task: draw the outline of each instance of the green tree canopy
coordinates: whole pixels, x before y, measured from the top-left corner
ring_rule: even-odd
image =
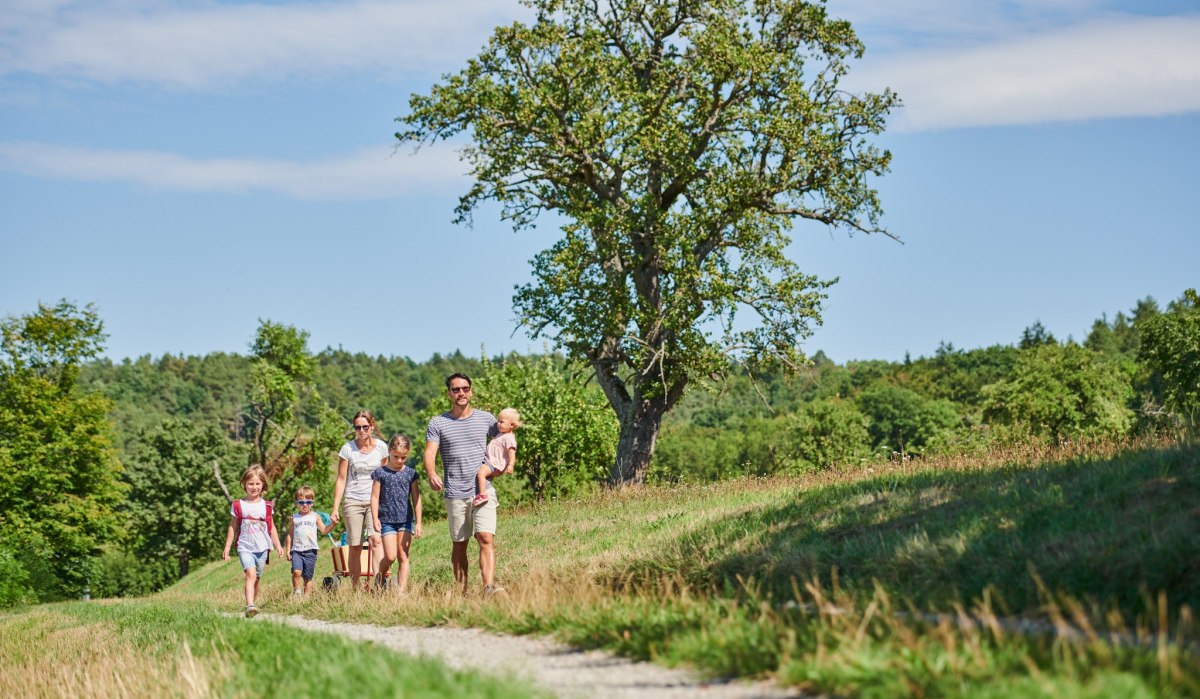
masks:
[[[42,600],[78,595],[91,577],[93,558],[104,544],[116,538],[119,526],[113,508],[123,495],[117,479],[122,469],[116,457],[108,414],[111,404],[100,395],[81,392],[74,383],[81,363],[93,357],[103,347],[103,325],[94,309],[63,301],[52,307],[41,305],[34,314],[7,318],[0,325],[3,335],[0,356],[0,552],[7,551],[26,569]]]
[[[730,355],[749,362],[770,358],[793,366],[803,360],[798,343],[810,334],[828,283],[802,273],[786,253],[791,225],[801,219],[854,231],[881,232],[879,198],[866,179],[886,172],[891,155],[872,146],[868,138],[883,131],[886,114],[899,102],[893,93],[854,95],[839,86],[851,60],[864,51],[848,22],[828,18],[823,4],[791,0],[614,1],[528,0],[537,21],[497,28],[483,52],[424,95],[413,95],[398,140],[420,144],[469,132],[473,143],[463,151],[474,182],[456,209],[462,221],[484,200],[496,200],[516,228],[532,224],[543,211],[564,217],[563,238],[533,259],[533,282],[519,289],[513,301],[522,320],[536,335],[547,334],[572,357],[587,361],[621,423],[611,483],[640,482],[645,478],[663,415],[675,405],[690,384],[724,370]]]
[[[959,423],[960,419],[953,405],[945,399],[931,399],[909,389],[885,383],[876,383],[864,390],[857,399],[862,411],[868,418],[868,430],[874,447],[901,453],[919,453]]]
[[[329,465],[331,456],[345,437],[348,423],[324,401],[313,382],[314,361],[307,347],[307,331],[262,319],[251,344],[252,355],[250,391],[248,398],[248,419],[252,428],[251,459],[264,467],[271,482],[267,499],[289,497],[293,488],[311,480],[311,485],[324,495],[322,485],[330,478],[320,467]],[[286,509],[276,509],[277,518],[286,515]]]
[[[1019,433],[1045,437],[1055,440],[1085,436],[1122,436],[1132,427],[1133,413],[1126,405],[1132,393],[1130,378],[1115,361],[1074,343],[1037,345],[1020,351],[1012,377],[986,387],[984,417],[990,422],[1010,426]]]
[[[186,575],[192,562],[215,559],[221,548],[226,527],[229,521],[227,491],[237,491],[241,451],[213,425],[202,425],[180,418],[171,418],[161,424],[143,430],[133,443],[123,476],[130,489],[122,507],[131,547],[147,566],[159,562],[177,578]]]
[[[869,420],[849,401],[834,397],[816,400],[806,404],[800,412],[794,416],[789,427],[790,446],[801,465],[807,468],[823,469],[869,457],[871,453],[870,435],[868,430]]]
[[[1144,322],[1141,328],[1140,358],[1161,378],[1164,401],[1167,407],[1177,412],[1190,426],[1195,426],[1200,415],[1200,298],[1195,289],[1188,289],[1180,300],[1170,304],[1167,311]]]
[[[569,494],[603,479],[614,452],[617,434],[616,422],[596,387],[576,377],[552,355],[530,358],[512,357],[500,362],[484,361],[478,383],[478,399],[480,404],[495,414],[505,407],[516,407],[521,414],[523,426],[517,433],[518,443],[516,477],[524,481],[527,493],[535,500]]]
[[[25,316],[5,319],[0,344],[7,367],[14,372],[25,372],[57,384],[64,391],[69,391],[78,376],[82,364],[98,355],[107,336],[103,331],[103,324],[92,304],[81,308],[63,299],[55,307],[39,303],[37,311]]]

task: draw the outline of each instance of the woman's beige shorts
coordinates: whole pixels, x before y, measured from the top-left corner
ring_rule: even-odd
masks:
[[[352,545],[366,543],[368,537],[379,536],[379,532],[374,532],[369,501],[344,500],[341,517],[347,532],[347,542]]]

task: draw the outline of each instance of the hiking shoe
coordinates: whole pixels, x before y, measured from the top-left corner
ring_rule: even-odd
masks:
[[[477,507],[481,506],[485,504],[489,501],[489,496],[485,493],[481,493],[476,495],[472,502],[472,507]]]
[[[248,605],[245,610],[245,618],[252,618],[257,615],[258,611],[257,607],[253,605]]]

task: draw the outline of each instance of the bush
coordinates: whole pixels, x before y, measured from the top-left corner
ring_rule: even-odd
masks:
[[[952,403],[943,399],[931,399],[906,388],[884,383],[876,383],[863,391],[858,399],[862,412],[869,418],[868,429],[874,448],[903,453],[922,453],[928,445],[936,442],[945,434],[960,424],[961,420]]]
[[[113,550],[104,553],[97,561],[95,578],[91,581],[90,590],[93,597],[137,597],[150,594],[169,585],[177,579],[178,561],[170,558],[145,559],[127,551]]]
[[[0,549],[0,608],[6,609],[36,601],[36,596],[29,583],[30,579],[29,573],[10,551],[5,549]]]
[[[985,387],[984,419],[1008,427],[1017,435],[1026,434],[1055,441],[1080,437],[1098,438],[1115,438],[1127,435],[1133,424],[1133,412],[1126,406],[1133,392],[1130,378],[1115,361],[1074,343],[1063,345],[1047,344],[1020,351],[1013,377]]]
[[[791,454],[801,469],[825,469],[838,464],[857,461],[869,457],[872,452],[867,418],[850,402],[835,397],[815,401],[804,406],[801,412],[791,418],[786,431]]]
[[[670,424],[664,427],[658,438],[652,463],[646,479],[650,482],[664,483],[685,482],[709,482],[733,475],[744,475],[743,463],[743,430],[722,427]]]
[[[553,355],[531,358],[514,356],[503,362],[484,361],[481,375],[475,383],[478,405],[494,414],[506,407],[514,407],[520,412],[523,426],[517,433],[518,449],[514,477],[500,478],[496,484],[502,495],[519,500],[530,498],[538,500],[581,492],[604,480],[614,459],[618,433],[616,417],[598,388],[571,376],[569,368]],[[522,481],[525,488],[518,490],[505,480]]]
[[[1142,330],[1142,340],[1139,359],[1161,378],[1165,404],[1194,429],[1200,419],[1200,297],[1194,289],[1188,289],[1180,301],[1172,303],[1167,312],[1148,320]]]

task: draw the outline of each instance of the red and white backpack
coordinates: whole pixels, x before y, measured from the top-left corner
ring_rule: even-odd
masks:
[[[235,517],[239,518],[239,525],[235,534],[234,545],[236,546],[237,540],[240,536],[240,519],[246,519],[256,521],[262,521],[262,518],[243,515],[241,504],[242,499],[233,500],[232,509]],[[273,516],[273,501],[265,501],[265,519],[267,526],[268,534],[274,531]]]

